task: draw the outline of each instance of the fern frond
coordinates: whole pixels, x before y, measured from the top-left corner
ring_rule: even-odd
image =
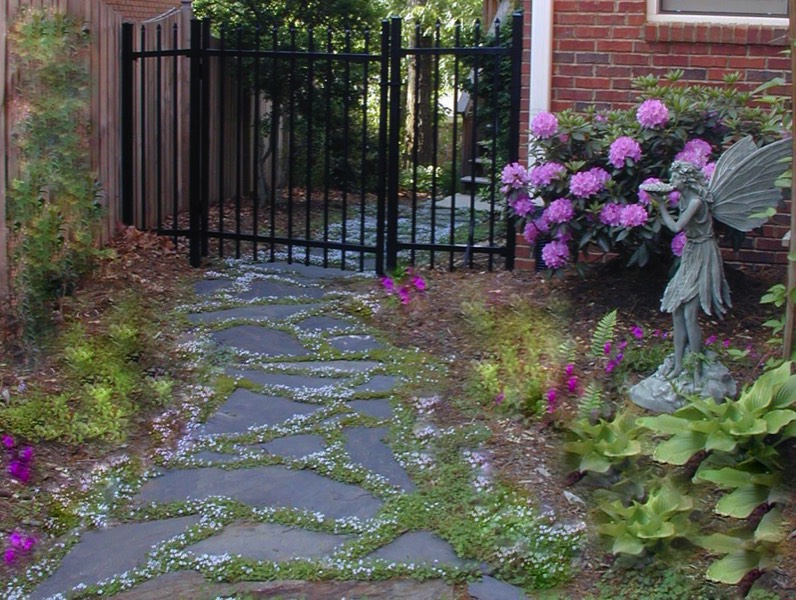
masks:
[[[577,346],[570,340],[565,340],[557,348],[558,357],[562,363],[574,363],[577,356]]]
[[[580,418],[588,419],[601,411],[603,407],[602,387],[597,381],[591,381],[588,385],[578,403],[578,414]]]
[[[592,339],[591,348],[592,356],[599,357],[603,356],[605,344],[613,340],[617,319],[617,311],[615,309],[602,317],[595,329]]]

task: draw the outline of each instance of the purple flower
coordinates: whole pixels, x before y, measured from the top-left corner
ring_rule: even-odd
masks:
[[[31,536],[27,536],[29,537],[26,537],[22,545],[23,550],[26,551],[30,551],[35,544],[36,542],[35,538]]]
[[[649,216],[644,207],[638,204],[625,205],[621,210],[620,219],[620,224],[625,227],[634,227],[642,225],[647,222]]]
[[[10,548],[4,551],[4,562],[8,565],[12,565],[16,558],[16,551],[12,548]]]
[[[606,356],[610,354],[612,349],[612,343],[613,342],[609,341],[604,344],[603,351]]]
[[[723,347],[726,349],[730,347],[730,339],[724,339],[722,343]]]
[[[519,189],[525,186],[529,181],[529,174],[526,168],[518,162],[507,165],[503,168],[501,180],[504,185],[509,189]]]
[[[671,247],[672,253],[676,256],[681,257],[686,243],[686,236],[685,232],[680,232],[672,238]]]
[[[639,188],[638,195],[640,203],[646,206],[650,204],[652,198],[646,190]],[[641,184],[661,183],[660,179],[653,177],[651,177],[644,180]]]
[[[639,340],[643,339],[644,335],[644,333],[643,328],[637,325],[631,328],[631,332],[634,337]]]
[[[21,450],[19,454],[19,459],[24,462],[27,463],[31,461],[33,457],[33,449],[29,446],[27,446]]]
[[[566,243],[555,240],[546,244],[542,250],[542,259],[547,267],[553,269],[561,268],[567,265],[570,258],[570,254],[569,249]]]
[[[554,388],[550,388],[546,394],[547,408],[547,412],[551,413],[555,411],[557,400],[557,393]]]
[[[669,203],[670,207],[676,207],[679,202],[680,197],[680,193],[678,190],[674,190],[668,195]]]
[[[500,405],[505,399],[505,393],[506,392],[502,391],[495,397],[495,405]]]
[[[641,146],[632,138],[628,136],[621,136],[611,144],[609,152],[609,162],[617,169],[624,167],[627,159],[630,159],[635,162],[641,158]]]
[[[702,168],[702,172],[706,179],[710,181],[712,177],[716,167],[716,162],[709,162]]]
[[[2,441],[4,446],[9,449],[14,447],[15,443],[14,438],[10,435],[5,435],[3,436]]]
[[[568,390],[570,394],[575,392],[577,390],[578,382],[578,377],[574,376],[573,376],[568,379],[567,384]]]
[[[383,275],[380,279],[382,285],[385,291],[390,294],[395,292],[395,281],[391,278]]]
[[[21,547],[23,543],[23,536],[19,532],[15,531],[10,534],[9,539],[10,544],[15,547]]]
[[[532,119],[530,127],[533,134],[535,136],[542,139],[546,139],[553,136],[557,133],[559,126],[557,118],[554,114],[547,112],[541,112]]]
[[[715,344],[717,340],[717,336],[715,335],[710,335],[705,341],[705,345],[709,346]]]
[[[562,223],[570,221],[574,215],[574,209],[571,201],[566,198],[559,198],[552,202],[545,210],[542,219],[549,224]]]
[[[600,179],[597,174],[591,171],[580,172],[573,175],[571,179],[569,188],[571,193],[575,196],[581,198],[589,198],[603,189],[604,184]]]
[[[565,369],[565,373],[567,377],[571,377],[573,375],[574,371],[574,364],[570,363],[568,364],[567,364]]]
[[[398,295],[400,299],[401,304],[405,305],[410,302],[410,288],[407,286],[402,286],[398,291]]]
[[[626,340],[622,340],[618,345],[618,350],[619,348],[620,353],[627,347],[628,343]]]
[[[636,119],[644,128],[654,128],[666,124],[669,119],[669,113],[668,109],[664,103],[657,99],[647,99],[637,108]]]
[[[618,364],[616,360],[612,360],[605,366],[605,370],[606,374],[611,374],[614,370]]]
[[[412,286],[419,292],[424,292],[427,286],[425,280],[418,275],[412,276],[411,282]]]
[[[527,194],[520,194],[509,202],[509,204],[517,216],[524,217],[534,209],[534,204]]]
[[[616,203],[608,203],[603,206],[599,216],[601,222],[609,226],[619,226],[621,222],[622,206]]]
[[[30,478],[30,469],[23,463],[17,460],[12,461],[8,468],[8,473],[14,478],[23,483],[27,483]]]
[[[561,164],[554,162],[550,162],[531,168],[528,179],[531,184],[537,187],[547,186],[555,179],[557,179],[566,172],[566,168]]]
[[[523,233],[523,237],[530,245],[534,245],[538,236],[541,232],[539,228],[533,223],[535,222],[531,222],[526,224]]]
[[[682,150],[675,156],[675,160],[687,162],[691,163],[701,168],[706,166],[710,156],[712,149],[709,143],[699,138],[695,138],[687,142]]]

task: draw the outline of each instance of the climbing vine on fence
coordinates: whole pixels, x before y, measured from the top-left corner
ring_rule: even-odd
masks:
[[[12,62],[19,74],[19,83],[14,107],[17,125],[13,133],[20,155],[19,172],[12,182],[7,209],[11,238],[12,303],[26,338],[30,341],[46,327],[55,299],[70,293],[80,277],[88,272],[99,252],[94,243],[94,235],[100,212],[97,201],[97,188],[91,173],[88,137],[89,72],[83,55],[88,45],[88,36],[75,21],[52,10],[23,8],[9,32]]]

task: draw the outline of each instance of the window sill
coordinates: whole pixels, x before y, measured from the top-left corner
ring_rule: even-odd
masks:
[[[748,24],[726,23],[680,22],[647,22],[644,27],[644,37],[647,42],[673,43],[671,42],[753,45],[789,46],[788,26],[779,26]]]

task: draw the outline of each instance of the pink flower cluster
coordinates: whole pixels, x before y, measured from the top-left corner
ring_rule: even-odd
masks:
[[[423,278],[415,273],[410,267],[406,272],[405,276],[399,279],[395,279],[388,276],[382,276],[380,279],[384,291],[390,296],[396,296],[402,305],[408,305],[414,294],[424,294],[427,288],[427,284]]]
[[[641,204],[631,204],[623,206],[617,203],[608,203],[602,207],[599,217],[601,222],[606,225],[613,227],[621,226],[624,227],[636,227],[645,224],[649,218],[649,214]]]
[[[569,222],[574,217],[574,208],[572,202],[566,198],[558,198],[549,205],[545,210],[541,218],[549,225]]]
[[[686,241],[686,236],[685,232],[679,232],[672,240],[671,245],[671,249],[673,254],[678,257],[682,256],[683,251],[685,247]]]
[[[706,166],[712,153],[712,149],[709,143],[699,138],[694,138],[686,143],[683,149],[675,156],[675,160],[679,161],[688,162],[702,168]]]
[[[567,265],[570,259],[570,252],[568,246],[564,241],[558,240],[553,240],[546,244],[542,250],[542,258],[548,269],[556,269],[561,268]]]
[[[594,195],[603,189],[610,178],[610,174],[602,168],[596,167],[584,172],[575,173],[570,180],[570,192],[575,196],[581,198],[588,198]]]
[[[2,444],[9,458],[9,463],[7,471],[11,477],[23,483],[27,483],[30,479],[32,466],[33,454],[33,449],[29,446],[18,448],[13,437],[5,434],[2,438]]]
[[[536,138],[547,139],[552,137],[558,132],[559,124],[557,118],[554,114],[547,112],[541,112],[533,118],[530,125],[531,131]]]
[[[532,168],[529,174],[529,180],[531,184],[537,187],[541,187],[549,185],[554,180],[558,178],[565,173],[566,169],[563,165],[555,162],[549,162]]]
[[[617,169],[624,167],[627,159],[631,160],[635,162],[641,159],[642,153],[641,146],[632,138],[628,136],[621,136],[612,143],[609,150],[609,162]]]
[[[530,213],[535,207],[534,201],[525,193],[520,193],[509,201],[509,205],[517,216],[524,217]]]
[[[502,172],[501,181],[504,185],[501,188],[501,192],[506,194],[513,189],[515,190],[524,188],[529,182],[529,174],[526,168],[519,163],[515,162],[505,166]]]
[[[541,217],[532,221],[531,221],[526,224],[523,232],[524,239],[532,246],[534,245],[537,239],[540,234],[545,234],[549,232],[549,226],[545,220]]]
[[[637,121],[645,128],[654,128],[665,125],[669,119],[669,113],[668,109],[664,103],[657,99],[647,99],[638,108],[636,114]]]
[[[8,540],[8,546],[4,552],[4,562],[10,566],[16,561],[19,556],[25,553],[30,552],[35,545],[36,541],[34,537],[30,536],[23,536],[20,532],[16,531],[10,534]]]

